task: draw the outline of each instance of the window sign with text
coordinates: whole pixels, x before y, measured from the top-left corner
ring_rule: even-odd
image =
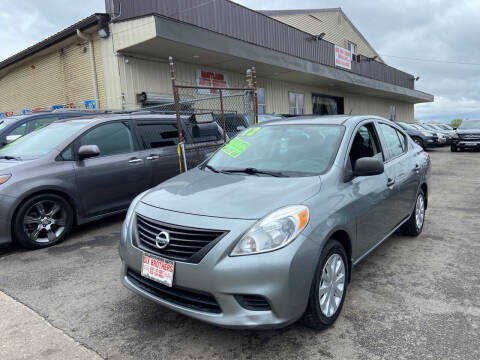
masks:
[[[197,82],[197,86],[201,86],[217,88],[228,88],[228,78],[226,74],[219,72],[209,71],[198,69],[197,70],[196,78]],[[214,89],[198,89],[198,94],[218,94],[218,90]],[[223,94],[229,94],[226,90]]]
[[[351,70],[351,62],[352,56],[351,51],[342,47],[335,45],[335,66],[350,70]]]

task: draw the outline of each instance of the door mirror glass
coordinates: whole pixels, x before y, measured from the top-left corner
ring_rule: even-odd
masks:
[[[99,155],[100,155],[100,151],[97,145],[81,145],[78,151],[79,158],[83,160],[83,159],[95,157]]]
[[[384,171],[384,164],[379,159],[371,157],[364,157],[356,160],[354,170],[354,177],[363,176],[372,176],[382,174]]]

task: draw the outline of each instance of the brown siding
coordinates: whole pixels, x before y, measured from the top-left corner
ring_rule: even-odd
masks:
[[[45,55],[35,57],[18,66],[12,65],[8,72],[0,80],[0,112],[9,111],[18,112],[26,108],[32,108],[43,107],[60,104],[77,103],[94,98],[94,93],[92,75],[90,63],[88,42],[72,39],[69,44],[60,49]],[[106,104],[105,90],[104,86],[102,61],[98,39],[94,43],[95,58],[97,73],[99,96],[100,103]]]
[[[326,41],[312,41],[309,34],[255,11],[229,1],[206,2],[199,4],[198,0],[153,0],[145,1],[115,0],[115,9],[122,9],[120,16],[114,19],[119,21],[152,14],[156,14],[187,23],[234,38],[300,58],[330,66],[334,66],[334,44]],[[392,79],[392,84],[413,89],[413,76],[377,62],[372,62],[373,71],[361,75],[382,81],[390,82],[384,79]],[[351,72],[356,72],[355,66]]]

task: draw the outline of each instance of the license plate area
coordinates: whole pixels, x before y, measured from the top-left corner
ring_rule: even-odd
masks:
[[[175,267],[175,262],[171,260],[145,253],[143,255],[141,276],[152,280],[172,288],[173,283],[173,279]]]

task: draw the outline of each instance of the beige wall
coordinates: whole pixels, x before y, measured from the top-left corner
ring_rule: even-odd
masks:
[[[0,112],[11,111],[16,113],[26,108],[32,108],[43,107],[60,104],[77,103],[95,98],[90,58],[88,42],[73,36],[61,49],[56,49],[39,56],[33,57],[20,65],[13,64],[0,79]],[[103,68],[100,44],[101,40],[97,38],[94,42],[94,51],[97,76],[97,82],[100,106],[106,103]]]
[[[396,105],[397,117],[398,121],[414,122],[413,104],[392,100],[350,93],[340,92],[330,89],[311,87],[295,83],[258,77],[258,87],[265,88],[266,102],[266,112],[282,114],[289,112],[289,92],[303,93],[305,97],[305,114],[312,114],[312,93],[343,97],[345,114],[365,114],[376,115],[389,118],[391,105]],[[122,56],[116,56],[116,62],[121,77],[118,83],[114,76],[112,86],[117,88],[117,94],[111,94],[110,99],[121,99],[121,92],[125,93],[126,107],[131,108],[139,107],[135,96],[143,91],[166,94],[172,94],[171,83],[167,61],[159,59],[157,60],[129,57],[127,64]],[[177,83],[194,85],[196,81],[196,70],[200,67],[194,64],[176,63]],[[216,70],[228,74],[229,87],[244,87],[244,75],[211,68],[201,67],[205,70]],[[119,104],[111,101],[112,107]]]
[[[275,19],[313,35],[317,35],[325,32],[325,40],[342,47],[347,47],[347,41],[354,42],[357,46],[357,53],[368,57],[372,57],[378,55],[375,51],[358,33],[339,11],[334,11],[330,12],[324,12],[307,14],[283,15],[271,16]]]

